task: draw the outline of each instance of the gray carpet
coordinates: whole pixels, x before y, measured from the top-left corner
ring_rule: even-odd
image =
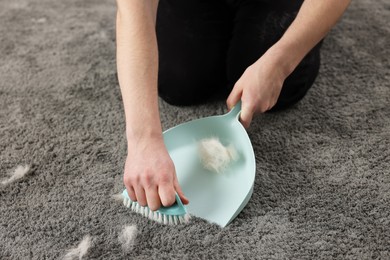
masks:
[[[124,118],[115,65],[115,1],[93,0],[0,0],[0,179],[6,178],[18,165],[28,164],[33,168],[26,177],[6,186],[0,186],[0,259],[59,259],[70,249],[76,247],[85,235],[91,235],[92,244],[84,259],[286,259],[390,259],[390,108],[389,41],[390,5],[387,0],[355,0],[343,19],[326,39],[323,47],[321,72],[313,87],[301,103],[287,111],[259,116],[249,130],[257,161],[257,171],[253,197],[235,221],[223,229],[196,218],[189,225],[173,227],[153,223],[129,211],[110,197],[122,190],[122,171],[126,150],[124,134]],[[161,113],[164,129],[189,120],[226,112],[224,102],[218,102],[197,107],[176,108],[161,101]],[[137,225],[138,232],[133,249],[126,254],[122,249],[117,237],[125,225]]]

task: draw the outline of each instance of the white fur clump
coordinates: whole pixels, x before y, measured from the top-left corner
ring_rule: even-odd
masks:
[[[136,226],[134,225],[130,225],[132,226],[125,226],[122,231],[118,238],[119,241],[122,245],[122,249],[126,252],[127,252],[131,251],[134,245],[136,236],[137,236],[138,231]]]
[[[64,256],[64,260],[72,260],[77,259],[81,260],[83,257],[88,251],[91,245],[91,237],[88,235],[86,235],[76,248],[70,249],[66,255]]]
[[[236,161],[238,159],[238,155],[236,150],[232,144],[228,146],[224,146],[217,137],[213,137],[209,138],[203,139],[198,142],[198,150],[201,161],[205,169],[219,173],[223,172],[226,168],[232,161]]]
[[[14,171],[14,172],[8,175],[10,176],[9,178],[2,181],[1,184],[6,185],[11,183],[17,180],[22,178],[29,172],[30,168],[30,166],[26,165],[25,166],[19,165]]]
[[[123,197],[122,193],[118,193],[118,194],[111,195],[111,198],[114,200],[122,203],[123,201]]]

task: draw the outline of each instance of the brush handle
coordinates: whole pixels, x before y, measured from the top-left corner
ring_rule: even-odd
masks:
[[[176,203],[182,207],[185,207],[180,198],[178,194],[179,193],[175,193]]]
[[[226,114],[224,115],[227,117],[232,120],[239,120],[239,116],[241,112],[241,101],[242,100],[238,101],[236,105]]]

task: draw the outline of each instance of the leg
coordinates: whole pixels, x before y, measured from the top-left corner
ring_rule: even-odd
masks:
[[[280,39],[285,31],[295,18],[299,6],[291,8],[287,7],[281,10],[276,7],[260,1],[247,1],[243,0],[236,7],[236,16],[234,22],[233,36],[228,53],[227,72],[229,90],[231,90],[235,83],[241,76],[247,67],[254,63],[262,55],[275,43]],[[319,70],[320,58],[319,52],[320,48],[320,44],[310,51],[299,65],[285,81],[277,103],[272,110],[276,110],[288,107],[296,103],[303,97],[314,82]]]
[[[227,50],[228,32],[227,5],[222,1],[180,0],[160,0],[158,11],[156,27],[159,55],[159,63],[158,88],[160,97],[169,103],[175,105],[190,105],[200,103],[205,101],[226,85],[226,64],[225,59]]]

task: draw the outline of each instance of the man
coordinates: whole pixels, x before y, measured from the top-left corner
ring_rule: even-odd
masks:
[[[143,206],[147,205],[153,210],[157,210],[161,205],[168,206],[175,202],[175,190],[185,204],[189,203],[178,183],[173,163],[164,145],[158,107],[158,95],[169,103],[176,105],[190,105],[202,102],[213,96],[230,92],[227,98],[227,104],[230,109],[241,99],[243,105],[240,119],[244,127],[248,128],[255,113],[262,113],[272,109],[282,109],[290,106],[299,101],[313,84],[319,70],[320,58],[319,52],[322,40],[346,9],[351,0],[307,0],[303,1],[237,0],[159,0],[117,0],[117,61],[118,75],[125,109],[128,152],[124,172],[124,182],[130,198]]]

